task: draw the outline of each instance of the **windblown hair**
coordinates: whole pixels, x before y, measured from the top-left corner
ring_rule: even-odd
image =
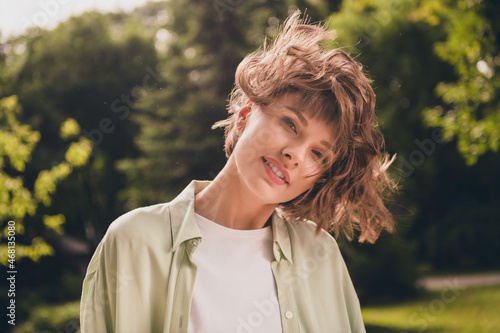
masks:
[[[300,17],[300,11],[296,11],[285,22],[274,42],[248,55],[237,68],[235,86],[229,100],[228,109],[230,116],[225,120],[216,123],[212,128],[225,127],[225,156],[230,156],[241,134],[236,127],[236,116],[241,107],[249,100],[261,107],[267,106],[285,93],[299,94],[303,110],[307,109],[312,115],[332,126],[335,141],[334,152],[335,158],[325,168],[313,187],[293,200],[279,205],[279,209],[284,218],[291,220],[313,220],[318,226],[317,232],[322,228],[338,236],[342,231],[350,239],[357,235],[360,242],[375,242],[384,228],[392,233],[394,226],[392,215],[383,203],[386,196],[396,187],[386,171],[394,159],[390,160],[387,154],[382,155],[384,139],[376,124],[375,113],[375,95],[371,86],[371,80],[366,77],[361,66],[340,48],[329,49],[325,43],[336,38],[335,31],[326,29],[324,25],[313,25]]]

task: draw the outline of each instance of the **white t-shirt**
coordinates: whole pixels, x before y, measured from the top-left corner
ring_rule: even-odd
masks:
[[[271,262],[273,258],[272,246],[273,238],[271,226],[255,230],[240,230],[224,227],[195,213],[196,220],[202,235],[202,241],[193,254],[192,260],[197,266],[196,278],[193,292],[191,309],[189,321],[189,333],[282,333],[282,328],[276,286],[271,268]]]

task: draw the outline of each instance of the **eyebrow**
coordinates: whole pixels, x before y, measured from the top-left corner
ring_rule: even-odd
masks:
[[[287,105],[283,106],[283,107],[293,112],[304,126],[308,126],[308,122],[307,121],[300,111],[295,108],[291,106],[285,106]],[[333,146],[328,142],[324,140],[320,142],[328,149],[331,150],[333,150]]]
[[[323,140],[323,141],[320,142],[328,149],[333,151],[333,146],[328,142]]]
[[[304,126],[307,126],[308,124],[307,120],[305,118],[300,111],[299,111],[293,107],[289,106],[285,106],[283,107],[293,112],[299,119]]]

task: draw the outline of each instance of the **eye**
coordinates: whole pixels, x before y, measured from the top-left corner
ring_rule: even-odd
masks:
[[[316,159],[316,161],[320,162],[320,163],[325,165],[328,164],[329,159],[329,155],[324,153],[323,151],[317,150],[313,150],[312,152],[314,155]]]
[[[292,130],[295,132],[293,133],[297,133],[297,129],[293,120],[287,117],[285,117],[284,116],[283,121],[286,125],[288,127]]]
[[[323,158],[324,156],[322,152],[317,150],[313,150],[313,154],[319,159]]]

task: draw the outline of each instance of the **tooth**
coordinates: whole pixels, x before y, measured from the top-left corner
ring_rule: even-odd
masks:
[[[284,177],[283,173],[281,172],[280,171],[277,167],[273,166],[272,170],[273,168],[273,170],[277,175],[279,177],[283,179]]]
[[[275,165],[270,162],[266,160],[265,159],[266,164],[268,164],[276,175],[283,180],[285,180],[285,176],[284,175]]]

